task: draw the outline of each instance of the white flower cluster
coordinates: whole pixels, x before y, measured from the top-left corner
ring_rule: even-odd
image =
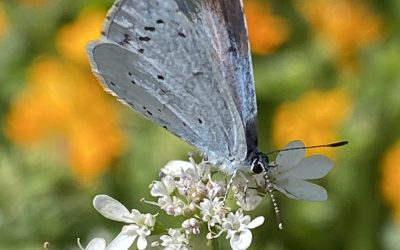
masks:
[[[300,141],[293,141],[279,152],[274,162],[270,162],[268,171],[256,175],[239,172],[235,174],[233,180],[226,180],[226,174],[221,174],[218,169],[205,162],[196,164],[191,158],[189,162],[183,161],[170,161],[160,172],[160,181],[154,181],[150,186],[152,196],[158,200],[144,202],[157,206],[167,214],[176,218],[182,222],[180,228],[171,228],[167,229],[156,219],[157,215],[147,214],[142,214],[137,210],[130,211],[120,203],[109,196],[103,195],[96,196],[93,202],[95,209],[108,219],[126,223],[119,235],[107,246],[104,239],[96,238],[91,241],[86,248],[80,249],[95,250],[93,249],[123,250],[128,249],[137,239],[137,246],[138,250],[145,249],[148,245],[147,240],[148,236],[163,234],[150,245],[169,250],[185,250],[190,248],[190,239],[201,233],[209,240],[215,241],[224,234],[230,242],[231,248],[235,250],[246,250],[252,242],[252,234],[251,230],[263,224],[265,218],[260,216],[252,220],[249,215],[245,215],[244,211],[254,210],[261,202],[265,194],[269,194],[275,209],[279,227],[283,228],[280,222],[279,212],[272,191],[276,189],[290,198],[303,200],[322,201],[327,199],[327,193],[324,188],[308,181],[324,177],[332,168],[333,164],[327,157],[320,155],[305,157],[305,145]],[[232,192],[235,202],[231,202],[231,197],[226,194]],[[332,145],[343,145],[343,143],[337,143]]]
[[[192,159],[190,162],[180,161],[170,161],[161,171],[161,180],[153,182],[151,186],[151,195],[158,198],[157,202],[151,203],[158,206],[168,214],[174,216],[182,216],[188,219],[183,222],[182,228],[188,238],[191,234],[200,234],[200,224],[205,223],[208,229],[207,236],[208,239],[216,238],[226,232],[231,245],[232,249],[247,249],[250,245],[253,237],[250,230],[264,223],[264,217],[259,217],[252,221],[250,217],[243,214],[243,210],[240,209],[233,213],[231,208],[226,206],[225,200],[225,196],[227,184],[226,181],[217,181],[212,179],[211,166],[203,162],[197,165]],[[243,194],[243,187],[241,187],[234,182],[235,189],[237,194]],[[182,247],[172,249],[187,249]]]
[[[151,185],[151,195],[157,198],[156,202],[145,201],[148,203],[158,206],[169,215],[184,218],[180,228],[171,228],[165,231],[169,234],[161,235],[158,241],[153,242],[151,246],[157,246],[167,250],[183,250],[190,249],[190,238],[199,234],[202,227],[207,229],[206,235],[208,240],[215,239],[222,235],[226,234],[226,239],[230,240],[231,247],[235,250],[243,250],[249,247],[252,241],[252,234],[250,230],[259,226],[264,223],[264,217],[261,216],[251,220],[250,216],[244,214],[244,210],[253,209],[257,206],[247,204],[256,199],[259,205],[258,199],[247,194],[254,194],[254,189],[243,191],[247,181],[236,181],[244,178],[236,178],[232,184],[232,190],[235,190],[238,206],[244,204],[243,209],[239,207],[236,211],[226,205],[225,200],[227,181],[212,180],[211,166],[203,162],[197,165],[193,160],[189,162],[183,161],[170,161],[160,172],[160,181],[154,181]],[[157,215],[147,214],[142,214],[137,210],[130,211],[118,201],[106,195],[97,195],[93,202],[95,209],[105,217],[109,219],[126,223],[121,232],[108,246],[103,238],[94,238],[84,249],[79,243],[80,249],[91,250],[97,249],[120,250],[128,249],[137,239],[137,249],[145,249],[148,245],[146,238],[154,232]]]

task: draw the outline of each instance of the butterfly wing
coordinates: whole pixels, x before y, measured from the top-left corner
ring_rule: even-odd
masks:
[[[218,52],[220,65],[223,70],[224,76],[228,83],[231,91],[233,94],[235,103],[242,119],[246,134],[247,147],[250,154],[257,148],[257,112],[255,88],[248,35],[245,19],[243,12],[243,5],[242,0],[206,0],[202,2],[202,9],[200,17],[207,28],[213,43]]]
[[[246,156],[247,151],[245,131],[242,118],[234,100],[235,92],[230,88],[223,71],[220,53],[210,36],[210,27],[203,25],[205,21],[200,18],[204,13],[199,1],[189,0],[185,1],[161,0],[119,0],[107,15],[107,21],[100,41],[92,42],[88,47],[93,72],[99,77],[106,89],[127,104],[151,120],[163,126],[173,133],[199,148],[211,158],[216,161],[242,161]]]

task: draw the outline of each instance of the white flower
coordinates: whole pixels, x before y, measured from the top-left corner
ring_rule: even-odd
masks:
[[[274,188],[284,194],[288,197],[294,199],[317,201],[323,201],[327,199],[327,193],[324,188],[316,184],[306,181],[322,178],[332,169],[333,165],[332,161],[324,155],[314,155],[304,158],[305,153],[304,144],[300,141],[293,141],[286,145],[284,149],[297,148],[301,149],[282,151],[278,154],[274,163],[271,163],[276,166],[269,169],[267,174],[271,181]]]
[[[150,214],[141,214],[138,210],[134,209],[131,212],[124,206],[118,201],[109,196],[105,195],[98,195],[93,199],[93,204],[96,210],[105,217],[112,220],[123,222],[130,224],[136,224],[140,226],[144,226],[153,227],[155,223],[155,216]]]
[[[137,248],[141,250],[146,248],[145,247],[147,246],[147,242],[145,238],[143,238],[143,235],[138,235],[139,226],[132,224],[133,225],[128,225],[123,227],[121,231],[118,235],[110,244],[107,248],[107,250],[110,249],[120,249],[122,250],[129,249],[138,236],[139,236],[139,238],[137,244]]]
[[[107,249],[128,249],[132,245],[134,241],[138,238],[137,244],[137,248],[141,250],[147,248],[147,242],[146,237],[150,235],[156,221],[156,216],[149,214],[141,214],[138,210],[134,209],[130,212],[126,207],[116,200],[106,195],[98,195],[93,199],[93,204],[96,210],[105,217],[112,220],[128,223],[129,225],[123,227],[120,234],[112,241]]]
[[[175,160],[177,161],[172,161],[168,162],[166,166],[165,166],[161,169],[161,173],[164,175],[169,175],[173,177],[181,177],[183,173],[184,174],[190,175],[194,177],[198,177],[198,175],[193,164],[190,162],[185,161],[181,161]]]
[[[205,185],[201,182],[198,182],[197,179],[194,178],[190,175],[183,173],[176,182],[176,186],[180,194],[184,196],[189,196],[189,194],[197,189],[197,187],[196,186],[200,184],[200,185],[204,186]],[[201,189],[205,189],[205,186],[204,188]]]
[[[203,200],[206,196],[207,193],[205,184],[199,181],[191,187],[189,187],[187,194],[187,198],[193,202],[197,204]]]
[[[200,225],[198,220],[194,218],[192,218],[185,220],[182,224],[182,228],[186,230],[184,231],[188,234],[199,234],[200,232]]]
[[[236,201],[237,205],[241,207],[244,211],[251,211],[257,208],[262,201],[263,197],[262,198],[259,194],[258,196],[258,191],[254,189],[247,189],[246,192],[241,192],[241,191],[235,194]]]
[[[229,213],[226,218],[223,219],[222,227],[227,231],[227,239],[230,239],[230,244],[233,250],[243,250],[247,249],[250,245],[252,241],[252,234],[250,230],[259,226],[264,223],[264,217],[260,216],[252,220],[249,215],[244,215],[242,211],[238,210],[235,214]]]
[[[202,180],[202,176],[198,172],[198,166],[193,163],[184,162],[180,162],[181,168],[180,166],[181,171],[179,175],[176,175],[176,173],[173,173],[176,180],[174,184],[175,184],[176,188],[180,194],[197,203],[201,201],[206,195],[206,187]],[[167,173],[171,173],[171,171],[166,171]],[[171,166],[170,164],[165,167]],[[176,165],[176,161],[174,165]],[[166,170],[161,170],[164,171]]]
[[[157,204],[160,208],[164,210],[168,215],[177,216],[183,215],[188,210],[190,210],[188,206],[185,203],[185,202],[175,196],[171,197],[167,196],[165,196],[158,199]]]
[[[190,162],[186,161],[169,161],[165,167],[161,169],[161,176],[169,175],[175,177],[181,177],[184,173],[184,175],[188,175],[192,177],[197,180],[203,180],[203,181],[207,179],[209,174],[210,174],[210,167],[207,163],[203,162],[199,163],[201,164],[196,164],[192,158],[190,158]]]
[[[169,175],[167,175],[163,177],[161,181],[154,181],[151,186],[151,195],[154,197],[158,197],[167,196],[171,194],[174,190],[175,188],[175,184],[174,177]]]
[[[107,246],[106,245],[106,241],[102,238],[95,238],[91,240],[85,248],[82,247],[80,243],[80,239],[78,239],[78,245],[81,250],[127,250],[130,248],[137,236],[136,235],[132,236],[130,231],[123,228],[123,229],[119,235]],[[144,249],[145,248],[141,248],[137,247],[140,249]]]
[[[164,235],[160,237],[161,242],[161,246],[166,247],[163,249],[168,250],[187,250],[188,248],[189,241],[186,234],[182,234],[180,230],[176,229],[169,229],[168,232],[169,235]]]
[[[216,197],[222,197],[225,195],[226,189],[226,184],[223,182],[219,181],[217,182],[212,180],[211,177],[212,176],[209,176],[209,180],[206,186],[207,188],[207,197],[212,200],[213,199]]]
[[[259,187],[259,185],[254,177],[255,176],[245,176],[239,175],[233,180],[232,185],[232,190],[234,191],[234,195],[236,199],[236,204],[241,207],[245,211],[249,211],[253,210],[258,207],[261,202],[263,197],[259,195],[258,190],[253,187]]]
[[[215,225],[216,224],[221,224],[222,220],[225,216],[225,215],[229,210],[228,208],[224,206],[224,201],[220,198],[214,198],[212,201],[208,199],[204,199],[200,204],[200,208],[202,216],[202,220],[208,223],[208,226],[211,227]]]

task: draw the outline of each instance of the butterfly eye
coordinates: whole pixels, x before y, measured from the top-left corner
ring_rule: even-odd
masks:
[[[259,161],[257,161],[253,164],[252,165],[251,169],[254,174],[258,174],[264,171],[264,167],[262,163]]]

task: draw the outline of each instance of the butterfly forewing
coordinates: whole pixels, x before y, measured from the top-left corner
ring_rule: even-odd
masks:
[[[231,60],[238,58],[239,52],[249,52],[238,45],[244,40],[230,42],[237,45],[235,49],[230,49],[237,54],[229,54],[229,47],[219,44],[226,38],[217,39],[211,35],[218,36],[224,30],[229,39],[229,32],[220,26],[219,19],[229,19],[228,14],[221,16],[220,9],[214,9],[210,7],[228,3],[222,1],[125,0],[118,1],[109,13],[101,41],[92,43],[88,48],[93,70],[103,82],[106,88],[136,110],[195,146],[216,160],[241,162],[245,159],[247,152],[245,128],[244,122],[251,114],[255,117],[255,102],[246,98],[249,94],[254,99],[254,88],[252,80],[239,78],[239,71],[244,70],[251,75],[251,68],[238,65],[234,67],[225,57]],[[250,60],[248,55],[243,55],[245,64]],[[244,102],[251,102],[249,106],[239,109],[239,105],[248,105]],[[245,88],[248,94],[240,93],[240,88]],[[239,100],[235,99],[240,94]],[[242,110],[248,110],[246,114]]]
[[[210,35],[211,40],[217,49],[224,75],[228,83],[233,94],[235,103],[242,118],[246,133],[247,146],[250,153],[257,147],[257,113],[256,98],[253,73],[248,35],[243,9],[243,5],[242,1],[222,0],[205,0],[201,1],[202,5],[201,18],[203,23]]]

